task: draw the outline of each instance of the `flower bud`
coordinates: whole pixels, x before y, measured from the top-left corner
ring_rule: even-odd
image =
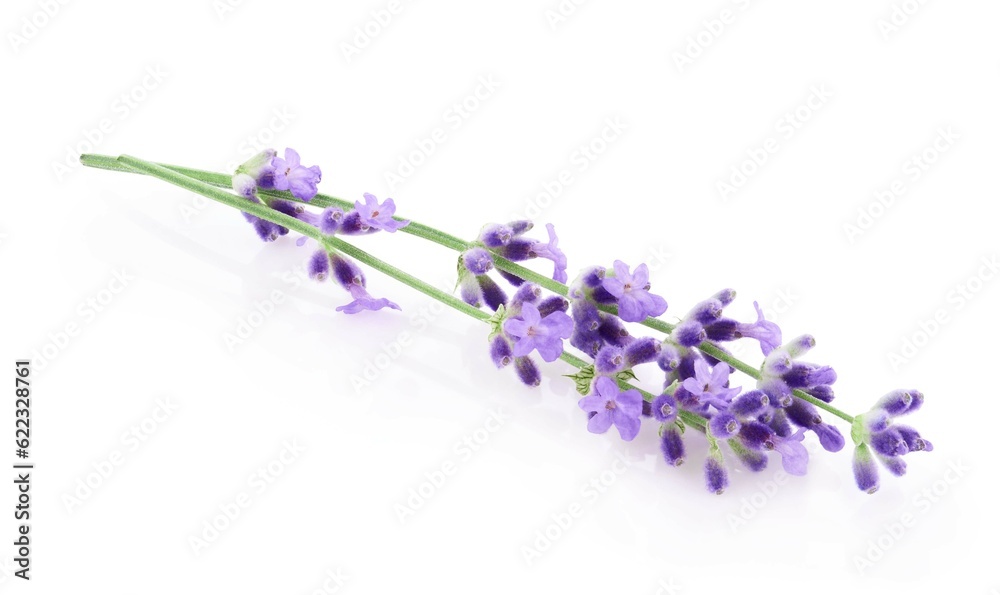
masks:
[[[766,393],[760,390],[751,390],[735,398],[730,405],[730,411],[737,416],[744,418],[756,417],[766,409],[769,403],[769,398]]]
[[[330,258],[328,253],[324,250],[318,250],[311,255],[308,264],[308,276],[317,281],[325,281],[329,275],[330,265]]]
[[[520,380],[525,384],[532,387],[540,385],[541,381],[541,375],[537,366],[531,358],[527,356],[521,356],[514,359],[515,369]]]
[[[707,334],[702,324],[695,320],[687,320],[677,325],[671,334],[671,338],[678,344],[684,347],[692,347],[697,345],[707,339]]]
[[[498,334],[491,340],[490,349],[491,358],[498,369],[506,366],[510,364],[512,360],[512,350],[510,342],[501,334]]]
[[[491,254],[485,249],[480,247],[476,247],[468,250],[462,254],[463,265],[474,275],[482,275],[493,269],[493,262]]]
[[[507,302],[507,295],[499,286],[496,282],[486,275],[475,276],[475,278],[479,285],[482,294],[483,300],[488,308],[495,312],[499,307]]]
[[[677,402],[673,396],[668,394],[662,394],[655,398],[651,405],[651,413],[654,418],[662,422],[672,422],[677,418],[678,412]]]
[[[729,412],[719,412],[709,420],[709,429],[713,437],[720,439],[727,439],[733,437],[740,429],[741,425],[733,414]]]
[[[711,455],[706,459],[705,466],[705,476],[706,486],[709,491],[718,495],[721,495],[729,485],[728,473],[723,463],[721,453]]]
[[[653,361],[657,358],[661,350],[661,346],[659,341],[651,337],[645,337],[633,341],[626,346],[624,351],[625,355],[625,367],[630,368]]]
[[[318,227],[323,234],[332,235],[337,231],[343,220],[344,216],[343,210],[337,207],[327,207],[319,216],[319,223]]]
[[[541,301],[538,305],[539,313],[543,318],[549,314],[557,311],[566,312],[569,307],[569,302],[561,296],[555,295],[557,296],[551,296]]]
[[[482,229],[479,239],[489,248],[498,248],[507,245],[511,240],[514,234],[513,230],[507,226],[495,224],[489,224]]]
[[[875,493],[879,487],[878,469],[867,445],[863,443],[855,448],[853,460],[853,471],[856,483],[859,489],[870,494]]]
[[[667,464],[676,467],[682,465],[684,461],[685,449],[682,437],[680,431],[675,423],[668,423],[661,427],[661,451]]]
[[[604,345],[598,352],[595,358],[595,370],[601,374],[615,374],[623,369],[625,362],[625,357],[623,349],[612,345]]]

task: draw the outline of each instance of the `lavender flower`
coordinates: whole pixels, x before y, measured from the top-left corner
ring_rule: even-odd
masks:
[[[365,310],[376,311],[385,308],[400,310],[399,306],[385,298],[373,298],[367,291],[365,278],[361,270],[351,261],[337,254],[331,254],[330,259],[332,266],[334,279],[351,294],[353,301],[342,306],[337,307],[336,310],[349,314],[354,314]]]
[[[518,356],[526,356],[536,349],[544,361],[549,362],[555,361],[562,353],[562,340],[569,338],[573,330],[573,323],[571,318],[563,312],[559,311],[553,312],[543,318],[535,304],[526,303],[521,307],[521,317],[507,319],[504,323],[504,331],[511,336],[518,339],[513,348],[513,355]]]
[[[804,430],[800,428],[793,435],[786,437],[782,437],[776,436],[773,440],[773,449],[781,455],[783,468],[789,475],[805,475],[807,470],[808,458],[809,458],[807,449],[802,443],[804,436]]]
[[[558,247],[558,236],[557,238],[553,224],[547,224],[546,227],[549,238],[548,242],[534,242],[529,250],[536,256],[553,261],[554,269],[552,279],[560,283],[564,283],[568,280],[567,271],[567,260],[566,256]]]
[[[626,441],[631,441],[638,433],[641,423],[639,418],[642,412],[642,398],[638,390],[632,389],[623,392],[619,390],[615,381],[603,375],[594,382],[594,393],[580,400],[579,405],[585,412],[594,413],[588,421],[588,430],[593,433],[604,433],[613,425],[617,428],[621,438]]]
[[[546,224],[547,242],[523,237],[535,225],[528,219],[484,226],[476,242],[460,252],[458,285],[463,301],[492,310],[489,352],[497,368],[512,367],[524,385],[539,386],[542,374],[530,354],[535,351],[548,363],[560,357],[565,339],[593,359],[574,376],[591,432],[604,433],[613,425],[626,442],[637,437],[643,415],[660,421],[661,452],[669,466],[681,465],[686,457],[682,429],[692,426],[708,438],[709,450],[704,467],[705,483],[710,492],[723,493],[730,481],[719,444],[725,439],[739,460],[754,472],[767,467],[769,451],[776,451],[787,474],[805,475],[809,454],[803,443],[806,431],[812,431],[827,451],[839,451],[846,443],[838,428],[826,423],[814,403],[831,403],[837,374],[831,367],[799,361],[816,343],[808,334],[782,345],[782,331],[766,318],[755,301],[756,321],[745,323],[724,317],[724,309],[735,300],[735,291],[727,288],[698,303],[674,325],[665,339],[632,336],[624,324],[662,315],[668,307],[664,298],[650,293],[648,266],[641,264],[634,269],[617,259],[610,274],[602,266],[583,269],[565,295],[545,295],[539,284],[497,268],[497,274],[516,288],[511,298],[490,275],[497,257],[519,262],[542,257],[554,263],[552,279],[560,284],[567,281],[567,259],[552,224]],[[894,391],[882,397],[869,412],[856,418],[851,434],[855,443],[854,474],[859,488],[873,493],[878,487],[878,462],[894,475],[906,473],[905,454],[934,447],[912,427],[895,423],[895,418],[917,411],[925,400],[919,391]],[[396,203],[367,194],[348,212],[333,206],[315,214],[296,202],[266,198],[267,207],[311,225],[324,235],[354,235],[401,229],[410,222],[394,218]],[[321,174],[319,167],[303,167],[296,151],[287,148],[283,159],[268,149],[239,167],[231,179],[234,192],[259,205],[258,188],[286,190],[305,202],[314,197]],[[351,260],[334,253],[322,249],[309,256],[308,275],[320,281],[330,276],[349,292],[353,301],[336,309],[348,313],[399,307],[394,302],[369,295],[363,273]],[[745,338],[756,339],[765,357],[756,388],[740,395],[741,387],[731,387],[730,377],[739,367],[723,347],[705,342],[728,342]],[[633,369],[655,361],[664,374],[663,392],[647,404],[636,389],[620,390],[619,381],[635,376]],[[285,227],[244,213],[261,238],[269,242],[289,232]],[[810,394],[818,401],[807,401],[802,392]]]
[[[795,362],[794,359],[808,352],[815,344],[815,339],[808,335],[804,335],[783,346],[770,352],[766,358],[762,368],[762,375],[757,384],[758,388],[768,394],[773,404],[783,407],[789,406],[793,400],[793,389],[801,388],[808,393],[824,393],[832,400],[832,390],[830,386],[836,379],[836,375],[831,367]]]
[[[762,311],[757,302],[753,302],[758,317],[755,323],[742,323],[729,319],[721,319],[706,325],[706,331],[709,339],[715,341],[730,341],[742,338],[751,338],[757,340],[764,355],[768,355],[781,344],[782,337],[780,328],[774,323],[766,320]]]
[[[915,451],[933,451],[933,444],[924,438],[912,427],[895,423],[895,418],[914,412],[920,408],[924,400],[923,394],[915,390],[897,390],[884,395],[870,411],[856,418],[852,432],[852,437],[856,444],[854,465],[856,478],[859,488],[870,493],[874,492],[878,485],[878,472],[874,460],[879,461],[892,475],[900,476],[906,473],[906,464],[902,456]]]
[[[375,196],[369,193],[364,193],[365,202],[355,201],[355,208],[361,222],[365,226],[386,231],[391,233],[408,225],[409,221],[398,221],[393,218],[396,207],[393,199],[389,198],[380,204]]]
[[[656,317],[661,315],[667,310],[667,303],[662,297],[649,293],[648,268],[645,264],[640,264],[632,274],[624,262],[617,259],[614,263],[615,276],[603,279],[602,287],[618,300],[618,313],[620,318],[627,322],[640,322],[649,317]]]
[[[402,310],[398,305],[385,298],[373,298],[362,285],[352,285],[348,289],[353,299],[350,303],[337,307],[336,310],[348,314],[354,314],[365,310],[374,311],[380,310],[384,308],[389,308],[397,310]]]
[[[284,159],[275,156],[272,160],[273,176],[272,186],[276,189],[290,191],[293,196],[302,200],[309,201],[317,194],[317,185],[321,180],[322,175],[319,166],[306,167],[301,165],[299,153],[290,148],[286,148]]]
[[[720,363],[711,368],[703,359],[698,359],[695,363],[695,376],[684,380],[682,384],[683,388],[700,403],[712,405],[721,411],[726,409],[733,397],[740,393],[741,387],[731,388],[727,387],[729,383],[730,367],[726,364]]]

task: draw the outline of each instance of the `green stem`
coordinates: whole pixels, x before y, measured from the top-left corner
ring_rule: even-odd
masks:
[[[214,172],[163,164],[155,164],[124,156],[117,158],[103,155],[85,154],[80,157],[82,165],[97,168],[152,175],[212,198],[203,192],[190,187],[191,182],[200,182],[209,185],[227,188],[231,186],[231,176]],[[568,287],[494,253],[493,257],[495,268],[524,279],[562,296],[568,296]],[[457,251],[468,250],[473,244],[462,239],[418,222],[411,221],[401,231],[433,242]],[[761,371],[726,352],[713,343],[706,341],[696,347],[703,353],[729,365],[756,380],[761,378]],[[297,199],[286,192],[260,190],[260,196],[278,198],[320,207],[336,206],[345,209],[353,209],[354,203],[343,199],[319,193],[307,203]],[[855,417],[801,390],[795,389],[794,396],[851,423]],[[676,325],[654,318],[648,318],[639,324],[669,335]],[[282,216],[299,223],[293,226],[284,221],[274,222],[316,239],[316,229],[291,217]],[[242,203],[253,204],[225,192],[221,193],[238,203],[220,201],[264,219],[269,219],[260,213],[246,209]],[[189,180],[181,184],[164,175],[172,174]],[[603,311],[613,314],[617,313],[613,306],[599,306]],[[132,167],[127,160],[143,163],[145,168]],[[301,230],[303,226],[308,227],[312,233]],[[465,304],[450,295],[455,302]],[[157,174],[151,173],[155,167]]]

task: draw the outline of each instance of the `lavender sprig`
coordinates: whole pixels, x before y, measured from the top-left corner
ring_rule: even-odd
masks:
[[[544,361],[561,359],[579,369],[574,376],[591,432],[603,433],[613,425],[624,440],[635,438],[645,416],[660,422],[661,449],[666,462],[675,467],[686,459],[682,431],[690,425],[706,436],[709,446],[704,468],[707,489],[722,494],[728,483],[723,444],[746,466],[756,472],[766,467],[769,451],[777,452],[787,473],[804,475],[809,455],[802,443],[806,430],[815,433],[824,449],[838,452],[844,445],[843,435],[820,417],[820,409],[852,423],[855,479],[862,491],[873,492],[879,487],[876,460],[897,476],[905,473],[904,453],[934,448],[911,427],[893,424],[895,417],[915,411],[924,400],[919,391],[893,391],[862,416],[852,416],[831,405],[836,375],[830,367],[796,361],[816,343],[807,335],[782,345],[780,328],[766,320],[755,302],[758,320],[744,323],[721,316],[736,295],[725,289],[697,305],[675,325],[655,318],[667,310],[666,300],[650,291],[645,264],[632,269],[618,260],[610,270],[600,267],[586,268],[570,287],[565,286],[567,261],[551,224],[547,225],[548,242],[526,238],[533,225],[529,220],[487,225],[473,243],[394,215],[395,205],[390,198],[380,204],[372,194],[354,203],[319,194],[320,168],[301,166],[297,152],[287,149],[283,160],[269,150],[248,161],[232,176],[154,164],[130,157],[81,156],[84,165],[149,174],[241,210],[262,240],[273,241],[293,230],[321,246],[309,259],[310,276],[318,280],[332,278],[348,291],[354,301],[337,309],[349,313],[399,307],[391,301],[368,294],[363,274],[351,257],[491,326],[490,355],[499,368],[512,364],[523,383],[538,386],[542,377],[530,354],[537,351]],[[461,301],[335,237],[401,230],[461,252],[459,271]],[[745,338],[756,340],[767,358],[758,370],[715,344]],[[634,367],[656,362],[664,374],[663,390],[656,395],[630,385]],[[551,278],[540,275],[514,261],[550,259],[555,267]],[[622,322],[636,322],[665,334],[665,338],[633,337]],[[746,392],[730,386],[729,375],[737,370],[755,379],[757,387]],[[494,270],[516,289],[511,298],[488,274]],[[563,350],[564,339],[593,359],[591,364]],[[325,209],[320,214],[308,211],[306,204]],[[545,298],[542,288],[557,294]],[[221,189],[231,186],[236,196]]]

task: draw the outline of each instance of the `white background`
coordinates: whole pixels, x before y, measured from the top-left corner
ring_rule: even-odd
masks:
[[[1,362],[35,356],[33,416],[32,582],[11,577],[13,484],[2,490],[3,589],[126,593],[227,592],[288,593],[489,592],[725,593],[734,592],[880,593],[997,592],[995,432],[996,280],[982,262],[997,257],[997,3],[895,1],[658,3],[653,1],[564,3],[565,20],[552,22],[558,3],[401,2],[385,26],[387,3],[246,2],[70,2],[55,9],[35,0],[12,0],[3,4],[4,191],[0,249],[3,284]],[[653,264],[652,287],[668,299],[672,316],[724,286],[740,291],[731,314],[747,320],[757,298],[791,337],[809,331],[820,343],[809,359],[836,366],[839,407],[858,414],[894,387],[922,389],[928,402],[913,422],[938,448],[909,456],[910,473],[866,497],[853,487],[849,453],[815,453],[808,476],[783,482],[776,459],[760,476],[737,471],[725,496],[705,493],[700,467],[705,445],[692,437],[689,465],[666,469],[651,423],[633,443],[587,433],[563,364],[546,365],[541,390],[528,390],[488,360],[484,327],[375,272],[369,286],[405,309],[350,317],[333,312],[346,298],[337,287],[294,282],[307,253],[289,240],[263,246],[238,214],[150,178],[81,168],[72,162],[80,151],[132,156],[220,171],[249,156],[248,139],[299,149],[306,164],[323,166],[323,192],[355,200],[365,191],[396,198],[402,214],[470,238],[481,224],[527,213],[556,224],[572,269],[616,259]],[[438,285],[450,283],[455,254],[403,234],[379,234],[357,244]],[[244,492],[251,501],[197,556],[190,542]],[[433,473],[452,462],[455,471],[404,521],[397,512]],[[386,180],[436,128],[445,139],[399,184]],[[755,170],[734,193],[718,189],[740,165]],[[903,364],[889,361],[909,337],[921,345]],[[454,445],[476,433],[486,441],[469,457]],[[259,491],[255,473],[271,464],[281,475]],[[248,319],[258,324],[234,347],[225,339]],[[905,191],[883,208],[875,197],[896,182]],[[525,557],[544,531],[556,536],[539,557]],[[566,170],[570,176],[555,198],[537,197]],[[625,126],[609,143],[597,142],[610,119]],[[277,292],[284,298],[266,317],[250,316]],[[581,513],[564,530],[553,524],[575,505]],[[595,498],[584,486],[601,475],[609,485]],[[745,161],[766,144],[773,150],[759,167]],[[505,422],[490,433],[485,421],[499,409]],[[293,441],[304,451],[273,464]],[[760,353],[750,344],[739,352],[756,365]],[[580,146],[592,144],[601,154],[581,160]],[[13,395],[4,416],[13,435]],[[979,290],[959,300],[958,286]]]

